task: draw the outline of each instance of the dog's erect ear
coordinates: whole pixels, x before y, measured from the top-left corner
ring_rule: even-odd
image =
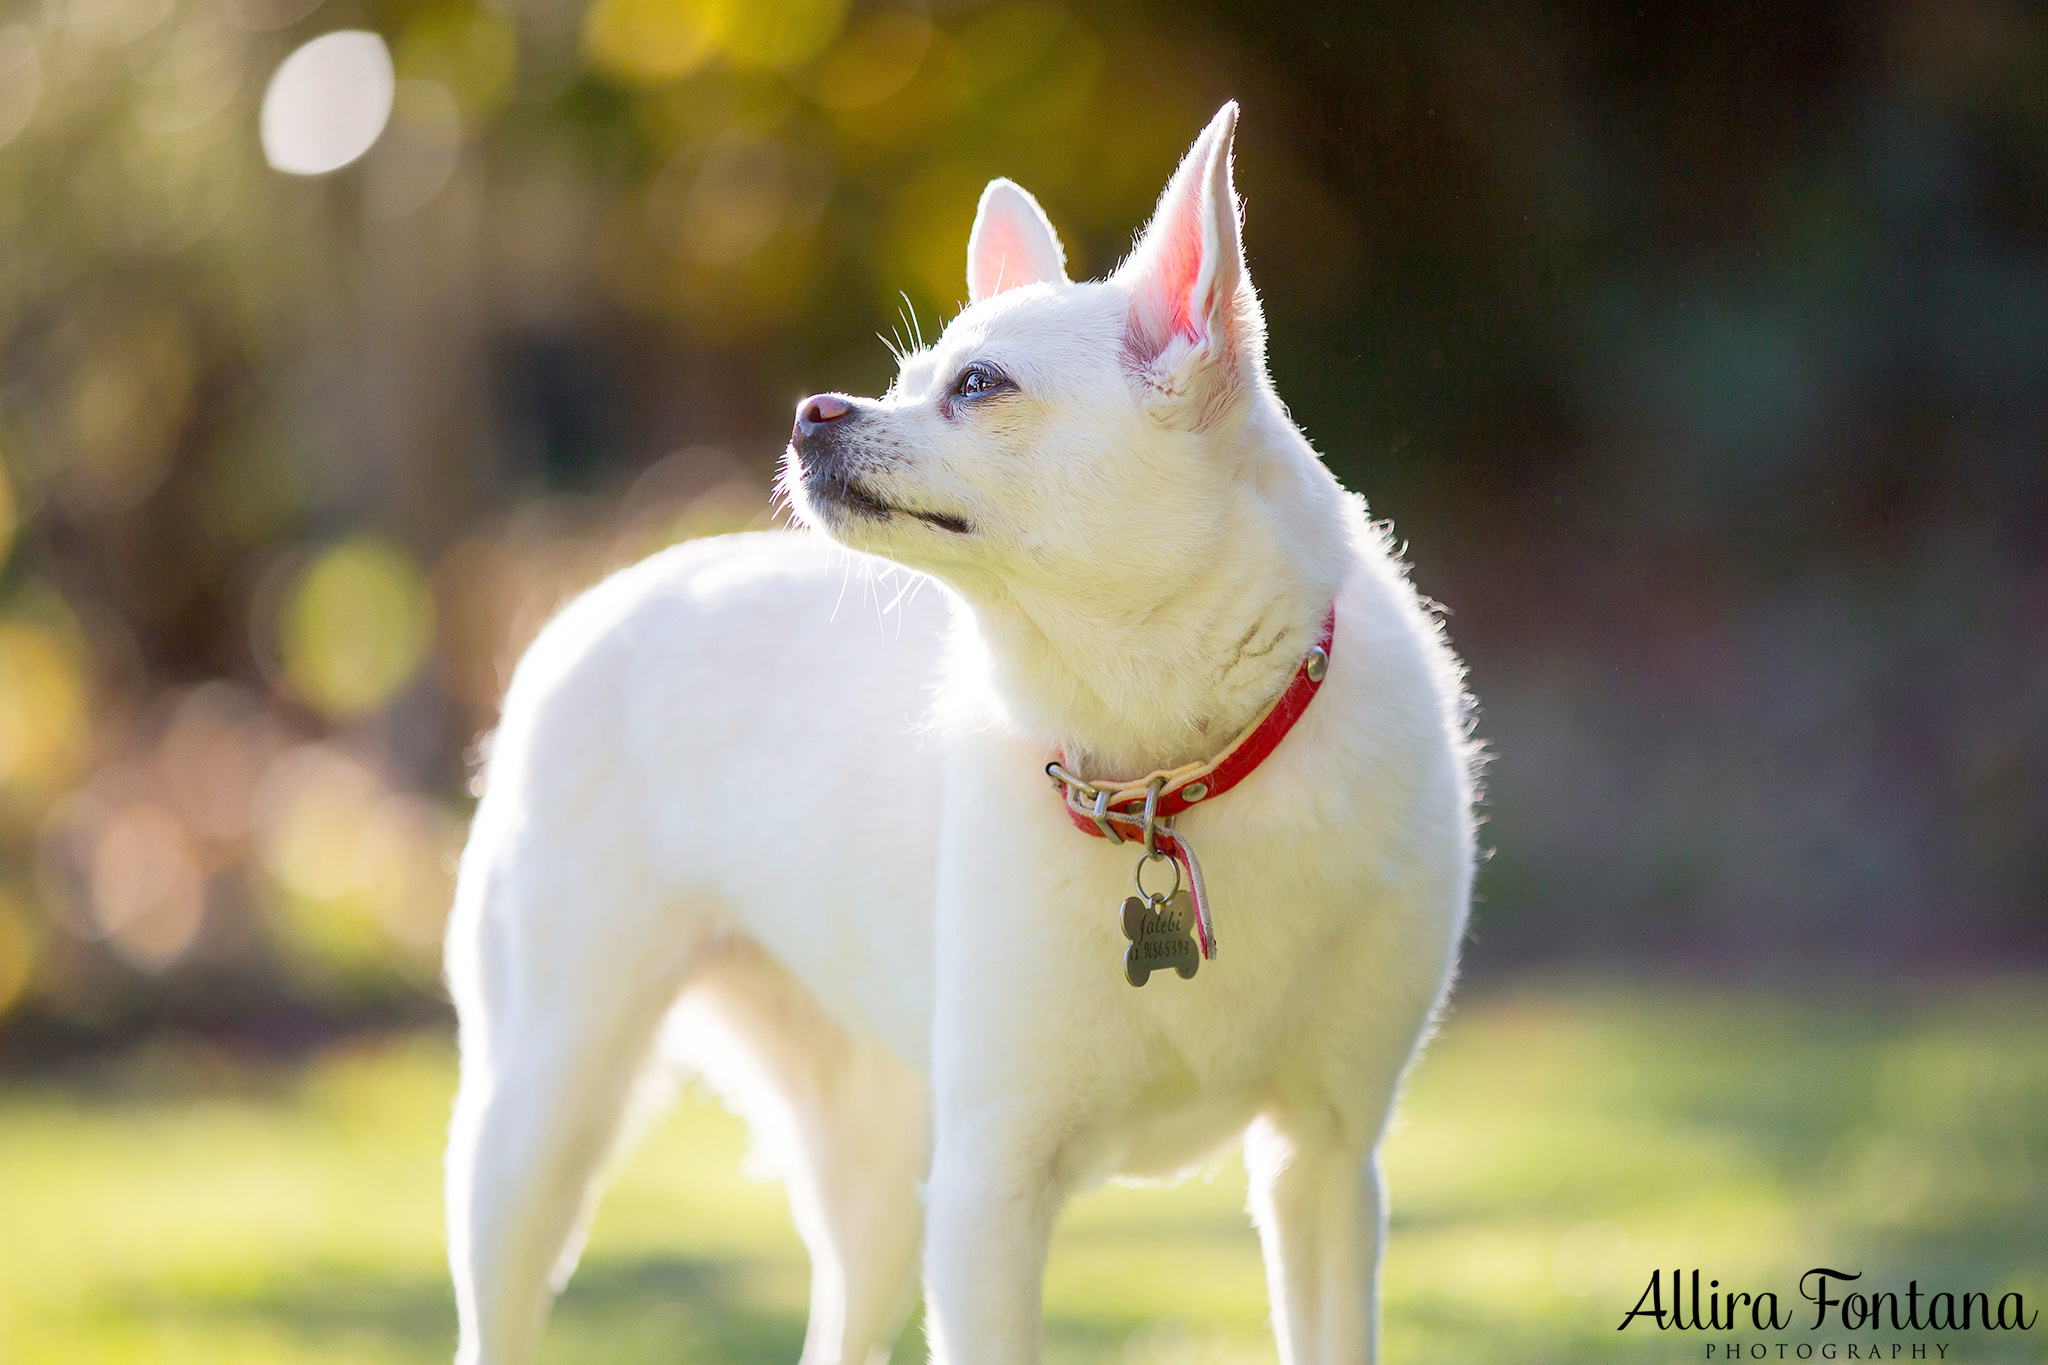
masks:
[[[1232,145],[1239,108],[1227,102],[1195,142],[1170,181],[1135,250],[1116,275],[1131,293],[1125,347],[1132,366],[1154,390],[1152,406],[1181,425],[1206,426],[1246,389],[1263,353],[1263,321],[1241,249],[1239,207],[1232,180]]]
[[[1066,283],[1064,250],[1052,226],[1036,200],[1014,182],[1001,178],[991,181],[983,192],[969,241],[967,275],[970,302],[978,302],[1009,289],[1043,281]]]

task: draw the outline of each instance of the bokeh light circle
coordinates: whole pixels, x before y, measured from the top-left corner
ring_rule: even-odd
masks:
[[[32,810],[69,786],[88,765],[91,742],[87,702],[90,684],[78,652],[45,623],[18,617],[0,619],[0,806]]]
[[[390,52],[380,35],[363,30],[342,30],[311,40],[289,55],[272,76],[260,110],[259,131],[266,159],[277,170],[301,176],[332,172],[358,159],[376,142],[392,112],[396,76]]]
[[[285,605],[281,634],[285,672],[297,694],[329,719],[343,719],[373,710],[391,699],[417,673],[432,639],[434,615],[428,583],[413,561],[397,548],[368,537],[340,543],[320,556],[295,584]]]

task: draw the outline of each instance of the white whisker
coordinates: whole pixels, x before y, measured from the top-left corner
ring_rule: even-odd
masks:
[[[853,564],[851,553],[841,549],[843,567],[842,585],[831,614],[829,620],[835,623],[846,593],[847,584],[851,576],[851,571]]]

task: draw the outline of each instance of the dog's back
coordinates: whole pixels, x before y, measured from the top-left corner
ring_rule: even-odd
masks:
[[[480,916],[516,912],[484,903],[492,886],[512,877],[529,934],[559,915],[564,936],[637,935],[650,970],[661,970],[662,945],[690,939],[699,923],[730,930],[732,905],[744,905],[749,930],[798,968],[831,1005],[914,1056],[922,1045],[928,986],[932,847],[923,835],[938,819],[938,757],[923,735],[949,617],[944,590],[898,570],[877,580],[880,565],[801,535],[762,533],[684,544],[612,577],[569,605],[541,634],[513,676],[489,763],[450,940],[450,973],[458,993],[475,993]],[[839,913],[853,901],[896,907],[894,916]],[[859,996],[832,988],[841,978],[868,983]],[[626,986],[607,979],[590,990],[615,995]],[[578,884],[597,874],[607,886]]]

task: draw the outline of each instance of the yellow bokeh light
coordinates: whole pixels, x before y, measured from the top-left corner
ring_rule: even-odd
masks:
[[[75,780],[84,770],[89,744],[86,678],[75,650],[55,631],[37,621],[13,618],[0,620],[0,790],[17,810],[35,810]]]
[[[847,0],[726,0],[719,38],[726,56],[738,66],[790,68],[815,58],[837,37],[849,6]]]
[[[719,5],[702,0],[597,0],[586,16],[582,39],[586,56],[593,66],[613,77],[635,84],[657,84],[678,79],[692,72],[711,56],[717,45],[720,23]]]
[[[509,100],[518,68],[518,40],[512,21],[497,11],[474,5],[454,4],[425,9],[408,20],[398,40],[395,61],[398,79],[433,81],[445,86],[453,95],[460,111],[472,121],[494,114]]]
[[[0,886],[0,1016],[4,1016],[24,995],[33,976],[37,952],[37,939],[26,905],[10,890]]]
[[[364,829],[369,813],[384,794],[382,783],[366,767],[324,746],[305,746],[279,758],[258,792],[263,860],[271,873],[290,893],[311,901],[330,902],[343,899],[359,884]]]
[[[597,0],[587,15],[583,34],[585,54],[591,64],[616,78],[636,84],[660,84],[689,75],[716,53],[738,68],[787,70],[810,62],[834,42],[845,19],[849,0]]]
[[[849,32],[818,67],[812,92],[820,104],[839,112],[858,110],[882,102],[909,82],[922,62],[931,38],[930,22],[917,10],[889,10],[870,15]]]
[[[393,792],[369,767],[329,746],[310,744],[284,754],[273,764],[258,793],[260,853],[265,868],[285,896],[288,934],[302,952],[331,966],[387,961],[395,944],[422,950],[437,944],[452,895],[452,868],[462,835],[461,824],[432,801],[415,795]]]
[[[335,546],[317,559],[294,586],[285,605],[280,635],[285,673],[295,691],[310,705],[333,720],[363,714],[387,702],[414,676],[424,658],[433,634],[433,603],[426,579],[408,555],[383,542],[361,537]]]
[[[453,896],[453,871],[464,833],[462,825],[425,797],[400,792],[379,802],[366,824],[363,871],[360,886],[372,912],[395,940],[417,948],[438,947]]]

